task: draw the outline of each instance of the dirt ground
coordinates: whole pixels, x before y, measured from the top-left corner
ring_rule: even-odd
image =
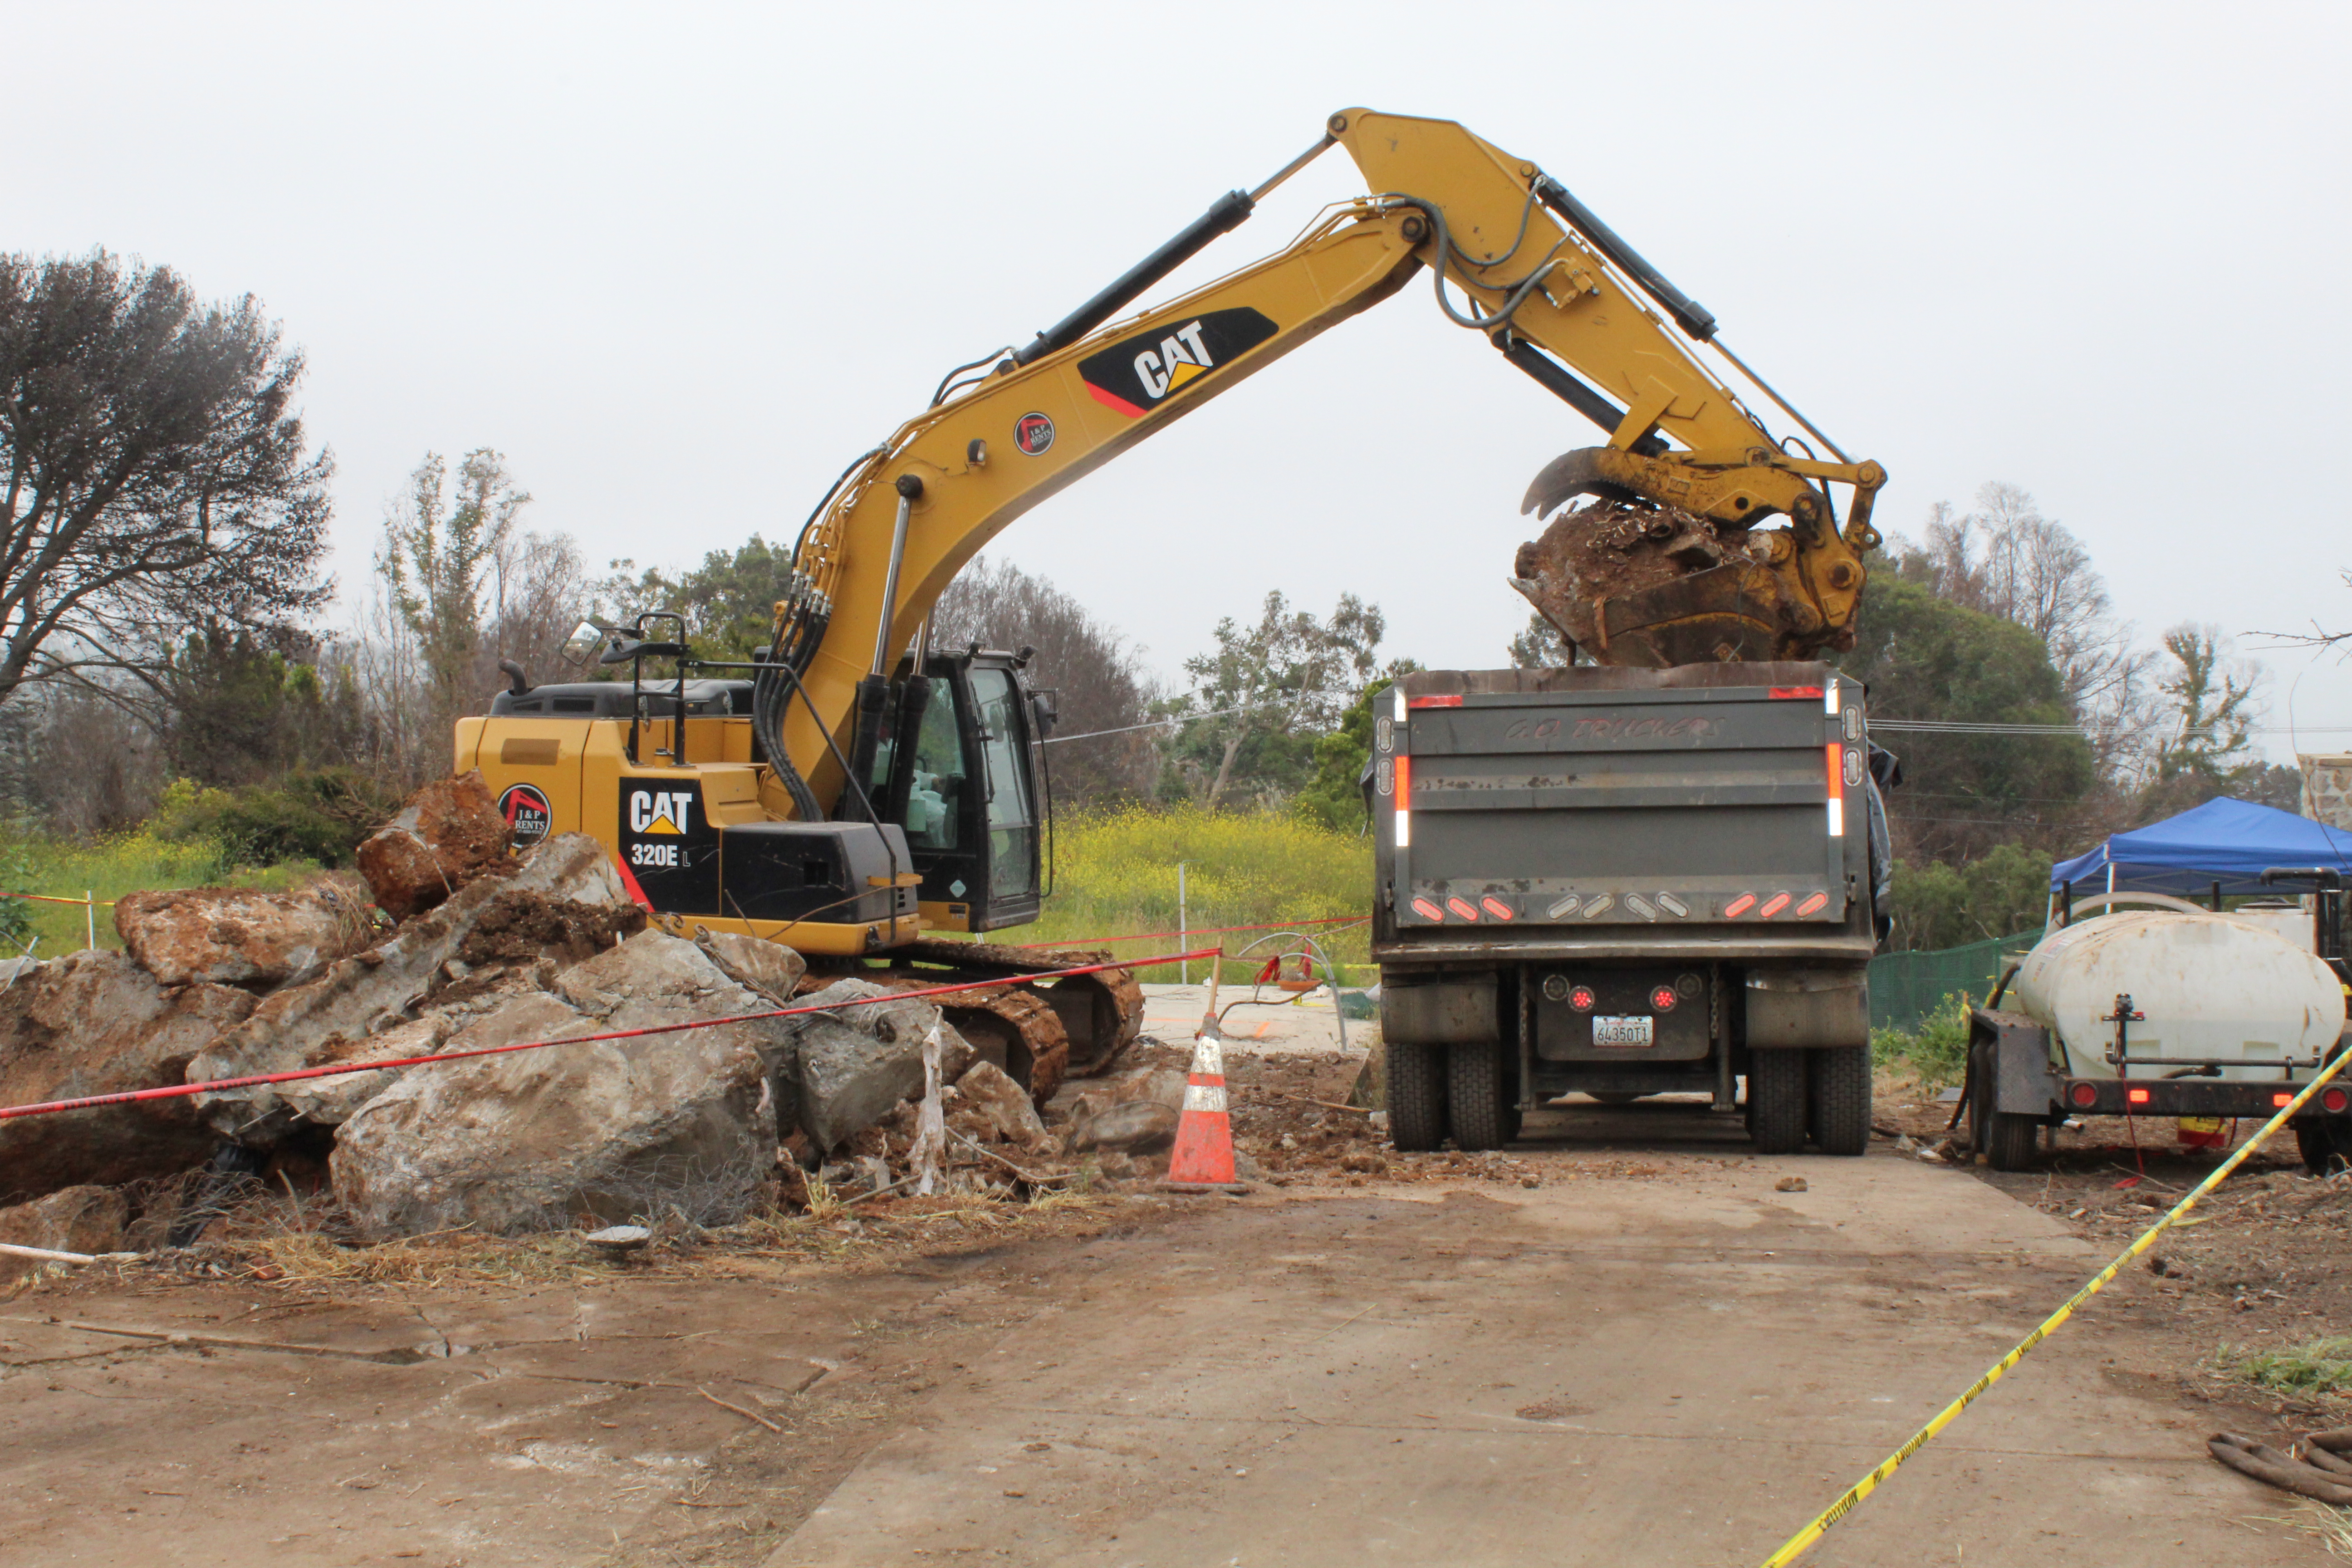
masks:
[[[699,1236],[675,1230],[635,1262],[610,1260],[570,1236],[497,1244],[448,1236],[356,1253],[265,1224],[259,1208],[173,1263],[42,1280],[0,1303],[0,1531],[10,1563],[837,1564],[955,1561],[1071,1563],[1753,1563],[1906,1436],[2154,1217],[2137,1194],[2193,1181],[2210,1157],[2152,1152],[2137,1186],[2130,1150],[2084,1141],[2028,1176],[1922,1161],[1885,1137],[1864,1160],[1752,1158],[1738,1123],[1687,1100],[1552,1108],[1504,1155],[1397,1157],[1348,1100],[1363,1058],[1278,1034],[1229,1050],[1237,1128],[1264,1179],[1244,1197],[1171,1197],[1139,1183],[1019,1203],[893,1198]],[[1809,1563],[2326,1561],[2312,1513],[2207,1459],[2206,1431],[2267,1433],[2336,1416],[2222,1376],[2217,1349],[2305,1339],[2345,1321],[2346,1184],[2305,1181],[2287,1159],[2266,1160],[2161,1253],[2167,1273],[2134,1268],[1817,1547]],[[1879,1116],[1894,1135],[1932,1134],[1950,1108],[1890,1083]]]

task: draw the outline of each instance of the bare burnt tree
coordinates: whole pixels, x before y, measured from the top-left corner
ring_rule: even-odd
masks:
[[[1156,731],[1129,728],[1148,724],[1156,689],[1137,649],[1065,592],[1010,563],[980,558],[968,564],[940,597],[933,613],[932,636],[934,647],[982,647],[1037,650],[1025,676],[1034,687],[1055,689],[1060,708],[1059,734],[1089,737],[1052,742],[1045,749],[1057,802],[1083,808],[1150,796],[1157,784]]]
[[[7,476],[0,502],[0,703],[37,684],[80,679],[100,690],[125,675],[156,690],[180,633],[207,620],[257,626],[299,619],[324,603],[331,588],[318,570],[326,547],[331,457],[309,452],[293,400],[305,363],[252,298],[207,306],[171,270],[125,263],[101,250],[76,258],[0,255],[0,459]]]

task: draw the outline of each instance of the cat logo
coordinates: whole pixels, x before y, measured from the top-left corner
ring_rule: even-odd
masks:
[[[640,833],[678,835],[692,832],[691,809],[696,797],[692,792],[665,793],[636,791],[632,794],[629,809],[629,824],[633,832]]]
[[[1215,371],[1276,335],[1276,324],[1254,309],[1242,308],[1211,311],[1173,326],[1134,337],[1089,356],[1077,366],[1092,395],[1101,404],[1129,417],[1139,417],[1174,393]]]

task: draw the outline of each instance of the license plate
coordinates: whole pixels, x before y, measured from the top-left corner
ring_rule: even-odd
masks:
[[[1654,1045],[1654,1018],[1649,1016],[1596,1016],[1592,1021],[1593,1031],[1592,1043],[1597,1047],[1619,1047],[1647,1048]]]

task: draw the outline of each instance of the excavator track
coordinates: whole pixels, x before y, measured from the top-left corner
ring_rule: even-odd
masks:
[[[1006,1006],[980,1008],[1003,1026],[1016,1027],[1030,1060],[1040,1067],[1051,1060],[1047,1087],[1029,1084],[1034,1097],[1042,1104],[1065,1076],[1089,1076],[1105,1071],[1140,1034],[1144,996],[1131,971],[1120,967],[1094,974],[1003,987],[940,999],[945,1008],[979,1007],[982,998],[1008,998]],[[894,948],[890,981],[928,985],[1010,978],[1112,961],[1108,952],[1082,951],[1048,952],[967,942],[928,940]],[[1030,1006],[1012,1007],[1012,998],[1024,999]]]
[[[1060,1017],[1047,1002],[1019,988],[993,987],[933,997],[946,1019],[982,1055],[997,1063],[1042,1106],[1051,1098],[1066,1075],[1070,1049]]]

